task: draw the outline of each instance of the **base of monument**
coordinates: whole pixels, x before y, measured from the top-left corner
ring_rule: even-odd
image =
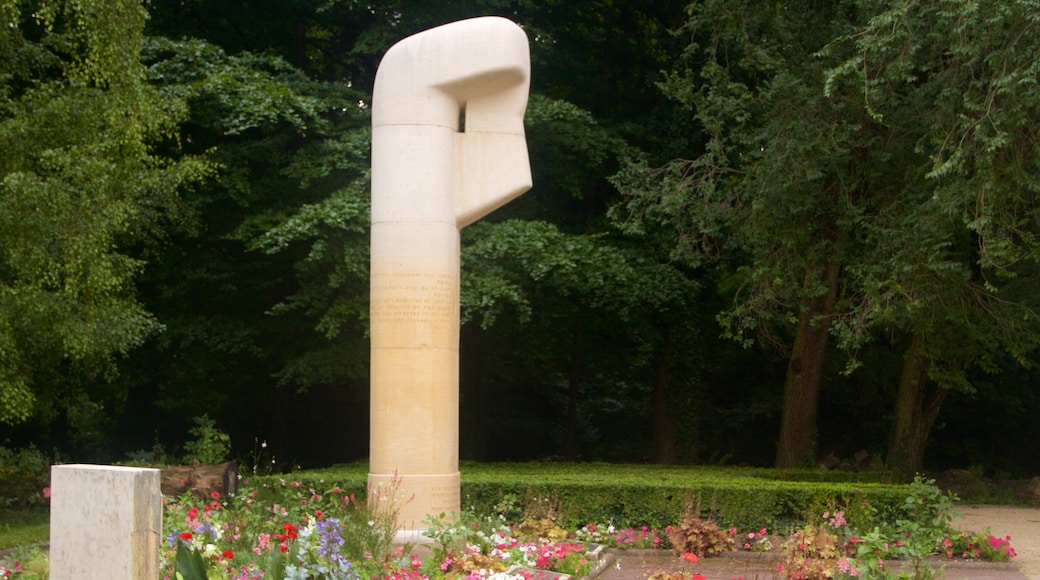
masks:
[[[423,534],[423,530],[399,530],[394,537],[394,544],[400,546],[410,546],[414,547],[423,546],[431,546],[437,544],[433,539]]]
[[[374,507],[373,502],[391,501],[397,511],[397,522],[402,530],[422,530],[427,528],[425,521],[429,517],[456,518],[461,511],[460,472],[442,474],[411,474],[403,472],[387,474],[369,473],[368,479],[370,507]]]

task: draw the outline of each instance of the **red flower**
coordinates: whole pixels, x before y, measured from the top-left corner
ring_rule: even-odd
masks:
[[[693,553],[691,552],[687,552],[683,554],[684,561],[685,560],[691,563],[695,563],[698,561],[698,557]]]
[[[290,523],[284,523],[282,527],[283,531],[289,532],[297,530],[296,526]]]
[[[180,533],[180,538],[185,541],[192,540],[193,536],[192,532],[187,531]]]
[[[691,579],[692,580],[705,580],[705,578],[703,575],[699,574],[694,574]]]
[[[324,515],[322,510],[318,509],[320,510],[315,510],[314,514],[315,516],[319,521],[323,519]]]
[[[211,498],[215,500],[219,500],[220,498],[220,492],[215,490],[211,492]]]
[[[288,551],[288,547],[286,543],[282,542],[284,543],[279,544],[279,547],[280,551],[284,553]]]
[[[233,559],[234,557],[234,553],[230,550],[225,550],[222,552],[222,556],[226,559]]]

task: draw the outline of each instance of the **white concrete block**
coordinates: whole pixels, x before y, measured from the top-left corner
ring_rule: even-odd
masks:
[[[51,470],[50,563],[50,579],[56,580],[152,580],[159,577],[159,545],[162,531],[160,473],[158,469],[137,468],[97,465],[54,465]]]

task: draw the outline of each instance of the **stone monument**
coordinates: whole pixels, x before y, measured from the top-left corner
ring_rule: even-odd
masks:
[[[483,17],[451,23],[410,36],[389,48],[377,71],[372,102],[371,304],[370,309],[371,332],[370,487],[387,485],[398,475],[399,526],[406,531],[420,530],[425,516],[460,512],[458,359],[459,331],[460,230],[529,189],[532,183],[523,124],[529,89],[530,59],[526,35],[517,24],[499,17]]]
[[[87,579],[124,580],[155,579],[159,574],[159,549],[162,526],[160,471],[156,469],[97,465],[56,465],[51,468],[50,551],[50,578],[57,580]]]

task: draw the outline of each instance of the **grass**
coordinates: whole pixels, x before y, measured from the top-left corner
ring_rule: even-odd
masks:
[[[0,549],[5,549],[43,543],[49,540],[49,511],[44,509],[34,510],[0,510]]]

